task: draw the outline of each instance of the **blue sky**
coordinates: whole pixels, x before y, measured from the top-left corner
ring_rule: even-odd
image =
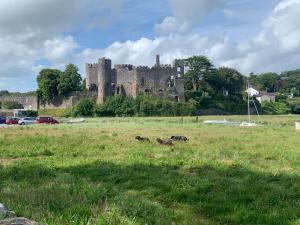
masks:
[[[48,67],[63,69],[66,64],[71,62],[77,64],[84,78],[85,73],[84,69],[84,62],[95,62],[99,58],[104,56],[112,59],[114,63],[131,63],[137,65],[153,65],[155,54],[160,54],[163,63],[169,63],[176,58],[182,58],[194,55],[207,55],[217,67],[224,66],[236,68],[246,75],[252,72],[262,73],[272,71],[279,72],[300,67],[300,24],[294,21],[300,21],[300,0],[176,0],[154,0],[150,1],[134,0],[53,0],[1,0],[0,5],[0,88],[12,91],[27,91],[36,89],[36,76],[41,69]]]

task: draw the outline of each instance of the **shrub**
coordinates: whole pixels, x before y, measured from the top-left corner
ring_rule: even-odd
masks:
[[[288,102],[287,103],[290,108],[291,108],[291,112],[295,114],[300,114],[300,98],[295,98],[288,100]]]
[[[134,99],[117,95],[119,96],[114,96],[107,98],[104,104],[97,106],[95,112],[97,116],[133,116],[135,113],[135,101]]]
[[[13,101],[4,101],[3,103],[2,101],[1,107],[4,109],[22,109],[24,108],[23,105],[17,102]]]
[[[95,101],[91,99],[83,99],[77,103],[72,109],[72,116],[76,117],[79,116],[93,116],[96,104],[95,106]]]
[[[67,112],[71,110],[63,109],[41,109],[38,111],[38,115],[47,115],[55,117],[65,117]]]
[[[261,106],[262,108],[263,113],[271,115],[278,115],[287,114],[291,112],[291,110],[286,103],[282,102],[277,102],[273,103],[269,102],[262,102]]]

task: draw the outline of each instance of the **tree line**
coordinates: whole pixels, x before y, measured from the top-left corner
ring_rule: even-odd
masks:
[[[102,106],[93,105],[93,114],[102,115],[118,116],[123,115],[140,115],[149,116],[156,115],[160,116],[191,114],[246,114],[247,106],[245,91],[248,82],[260,91],[273,92],[277,94],[275,103],[263,102],[259,107],[261,113],[270,114],[278,114],[295,113],[300,114],[300,69],[288,71],[281,73],[268,73],[256,74],[252,73],[248,76],[245,76],[235,69],[224,67],[216,68],[210,60],[204,56],[194,56],[184,60],[187,71],[184,76],[185,94],[186,104],[175,103],[167,99],[159,99],[154,96],[146,96],[140,95],[136,100],[126,97],[122,97],[118,96],[109,98]],[[85,90],[85,82],[82,78],[77,67],[73,63],[66,66],[64,71],[49,68],[41,70],[37,78],[38,87],[37,94],[42,102],[50,102],[54,100],[58,97],[68,97],[72,92]],[[76,112],[80,108],[80,104],[86,104],[88,100],[83,100],[83,102],[73,108],[73,114],[81,114]],[[0,91],[0,96],[11,94],[6,91]],[[178,109],[181,107],[186,107],[190,110]]]

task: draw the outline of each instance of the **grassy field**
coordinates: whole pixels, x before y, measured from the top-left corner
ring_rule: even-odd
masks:
[[[261,117],[262,126],[249,128],[204,125],[201,121],[217,117],[181,118],[139,118],[89,119],[87,123],[74,125],[62,124],[55,126],[36,126],[5,128],[0,128],[0,201],[20,215],[48,225],[64,225],[149,224],[183,225],[204,224],[230,224],[293,225],[300,224],[300,133],[295,133],[294,122],[300,121],[300,117],[293,116]],[[191,139],[187,144],[179,143],[172,147],[161,147],[155,141],[156,137],[166,138],[172,135],[186,135]],[[133,138],[137,135],[144,135],[151,138],[151,143],[139,143]],[[243,121],[244,117],[228,117],[231,119]]]

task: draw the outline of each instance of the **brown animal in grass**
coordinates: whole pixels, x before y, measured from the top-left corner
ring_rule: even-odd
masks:
[[[173,141],[169,139],[167,140],[163,140],[159,138],[156,139],[159,144],[169,146],[173,146],[174,145]]]
[[[146,137],[136,136],[135,139],[141,142],[150,142],[150,139]]]

